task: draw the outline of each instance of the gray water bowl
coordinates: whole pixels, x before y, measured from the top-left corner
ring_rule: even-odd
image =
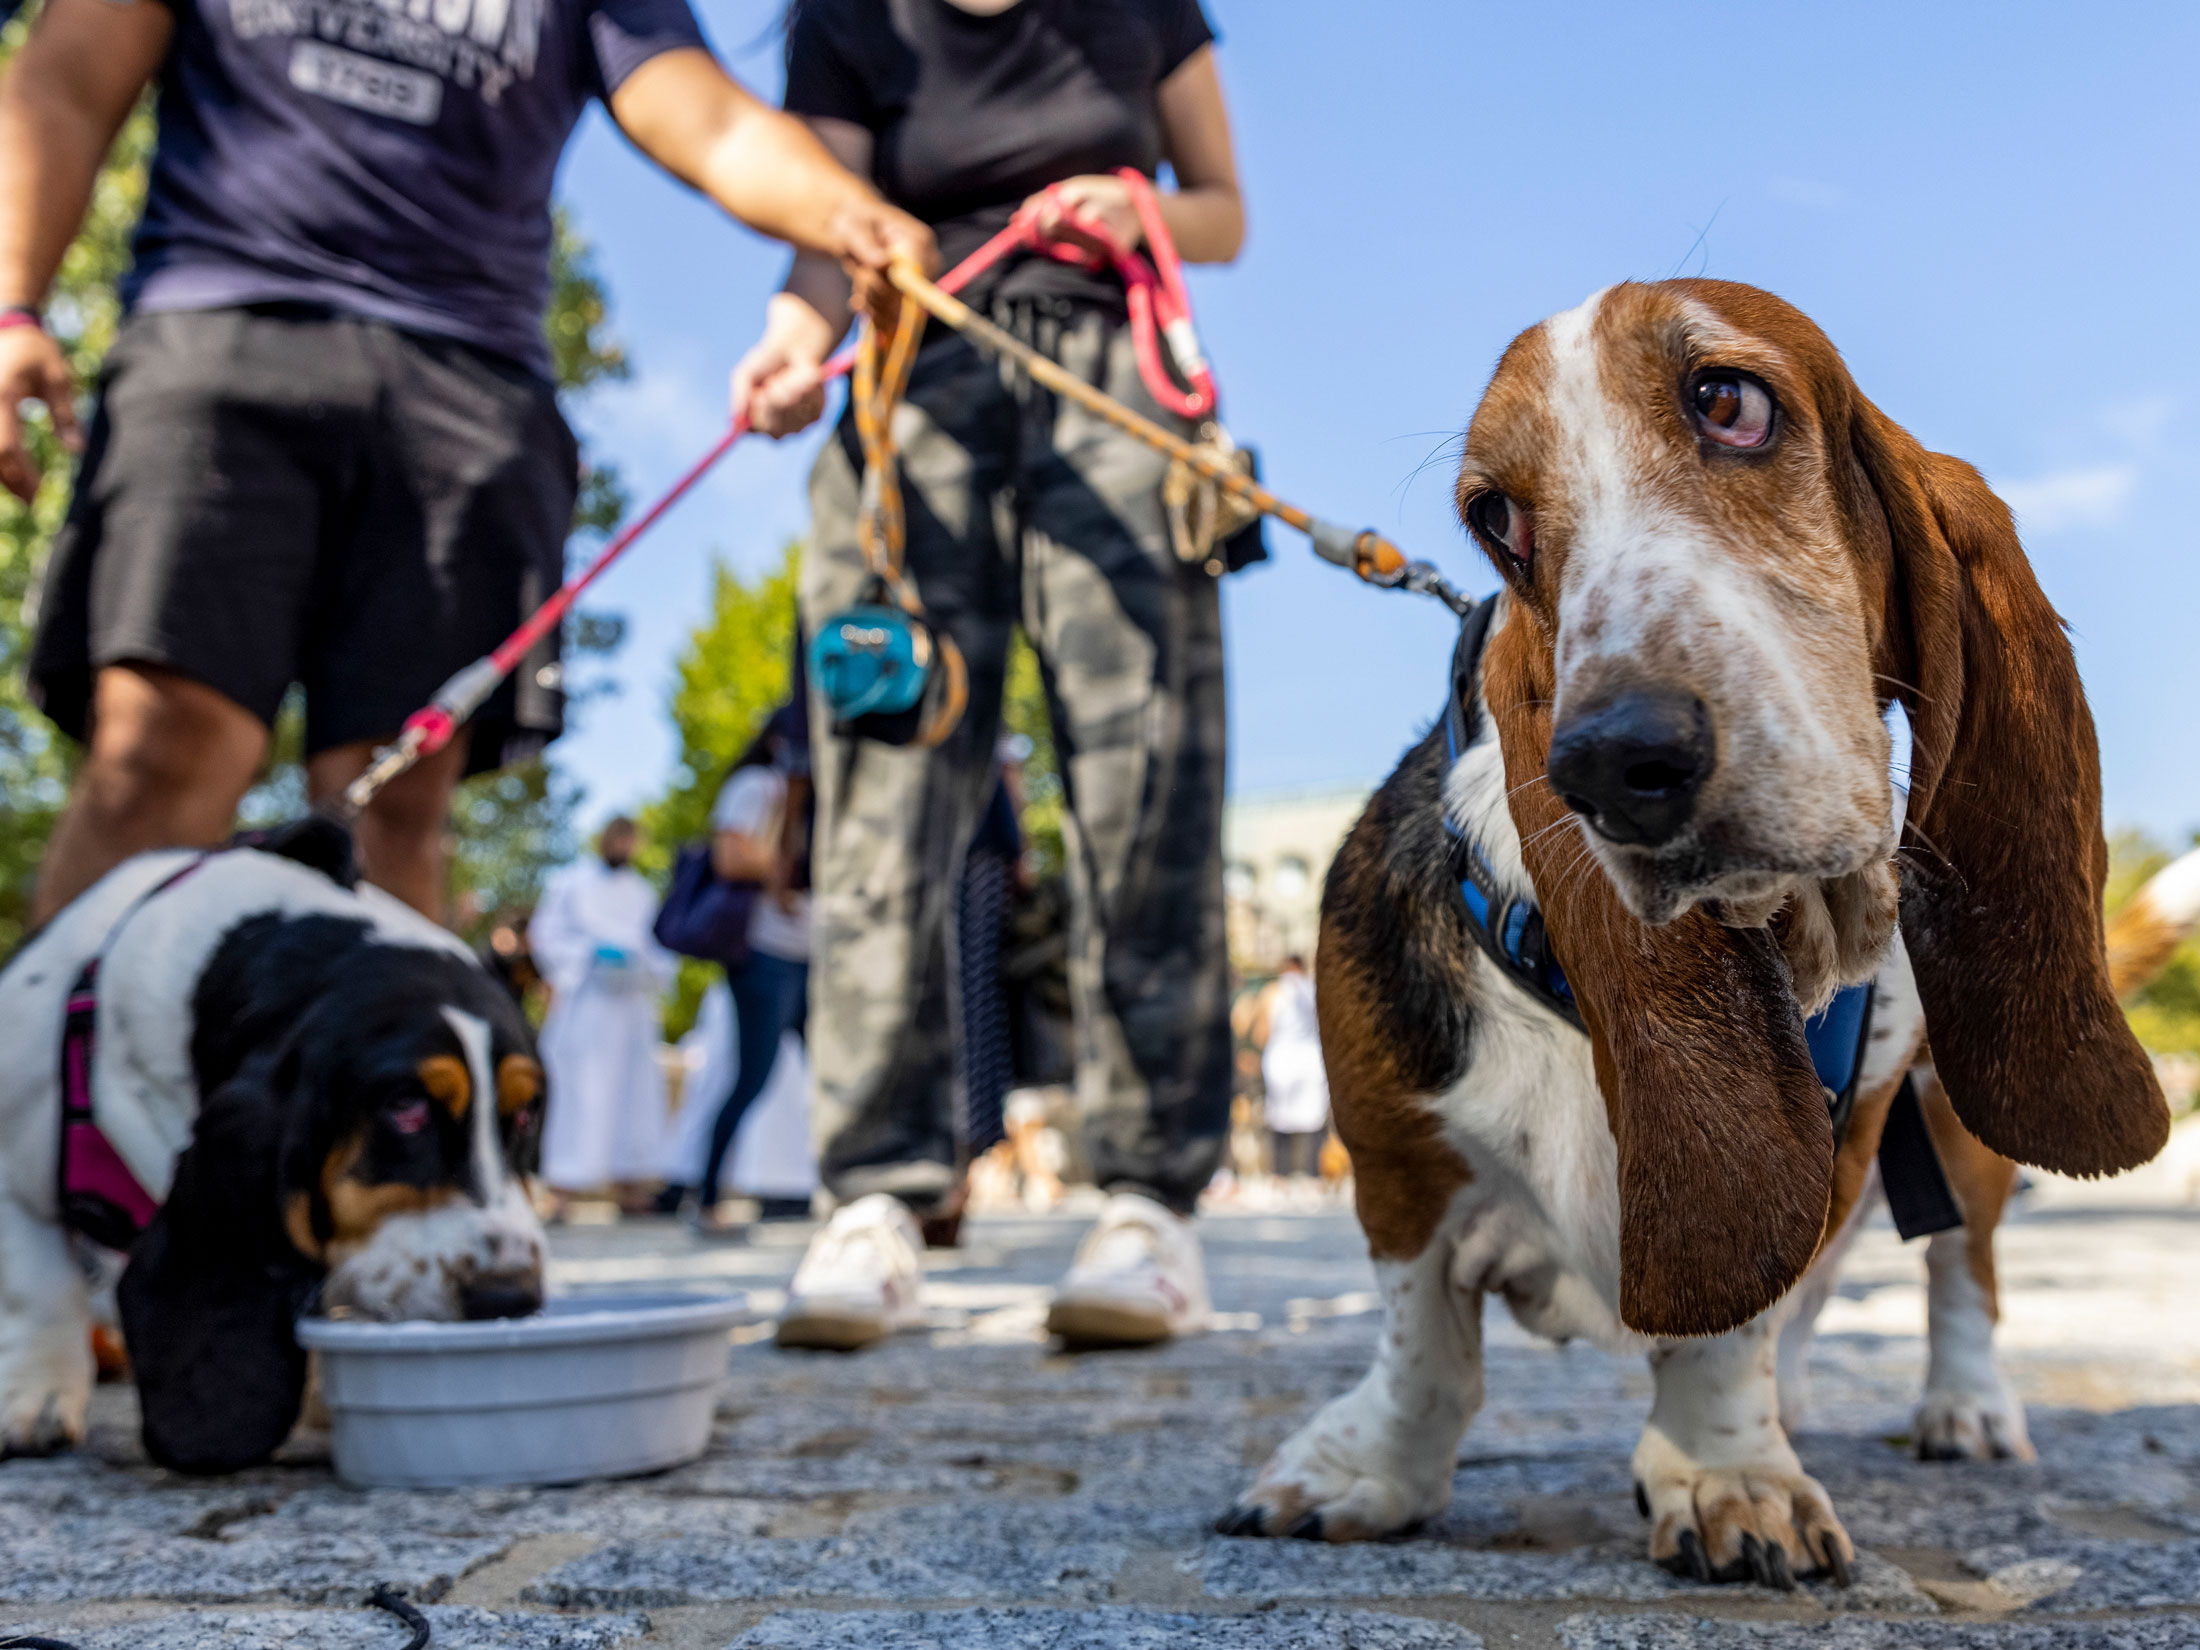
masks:
[[[299,1343],[320,1356],[324,1397],[332,1419],[335,1470],[345,1481],[364,1486],[441,1487],[562,1483],[655,1471],[696,1459],[707,1446],[717,1390],[726,1372],[728,1331],[745,1312],[744,1297],[667,1294],[558,1297],[533,1317],[466,1323],[389,1323],[307,1318],[297,1324]]]

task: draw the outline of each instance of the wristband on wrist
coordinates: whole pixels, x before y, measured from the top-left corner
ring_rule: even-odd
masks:
[[[0,306],[0,331],[26,327],[44,331],[43,318],[36,309],[28,306]]]

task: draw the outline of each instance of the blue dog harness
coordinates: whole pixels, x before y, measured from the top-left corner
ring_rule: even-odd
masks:
[[[1587,1032],[1576,997],[1550,947],[1545,922],[1533,898],[1504,890],[1481,847],[1459,829],[1446,809],[1445,824],[1471,935],[1480,949],[1514,983],[1577,1030]],[[1957,1227],[1963,1222],[1924,1121],[1913,1078],[1905,1076],[1886,1121],[1878,1152],[1882,1181],[1903,1240]],[[1805,1034],[1817,1078],[1824,1091],[1837,1149],[1850,1124],[1871,1023],[1874,987],[1869,983],[1842,989],[1825,1009],[1805,1022]],[[1473,743],[1479,727],[1476,702],[1480,663],[1496,603],[1493,595],[1464,616],[1454,655],[1443,717],[1449,769]],[[1888,715],[1893,745],[1890,773],[1899,791],[1907,796],[1911,749],[1908,719],[1896,700]]]

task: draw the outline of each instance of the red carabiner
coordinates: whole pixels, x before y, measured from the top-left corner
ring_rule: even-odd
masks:
[[[1194,327],[1179,259],[1150,180],[1133,168],[1121,168],[1116,175],[1128,186],[1153,262],[1126,246],[1105,223],[1077,211],[1051,186],[1023,208],[997,241],[1010,241],[1061,262],[1095,272],[1111,266],[1123,284],[1141,379],[1158,404],[1181,417],[1195,421],[1212,416],[1217,403],[1216,387]],[[1037,220],[1042,204],[1051,205],[1056,216],[1100,250],[1042,233]],[[1187,387],[1180,387],[1164,362],[1164,349]]]

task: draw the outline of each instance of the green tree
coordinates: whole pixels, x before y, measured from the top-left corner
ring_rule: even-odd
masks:
[[[787,697],[791,675],[799,546],[788,544],[775,567],[745,581],[721,561],[713,569],[709,614],[691,633],[676,661],[667,708],[678,738],[678,753],[666,792],[640,815],[649,842],[639,862],[646,871],[667,870],[680,845],[703,835],[725,773],[753,739],[767,716]]]
[[[31,422],[30,443],[44,480],[29,507],[0,492],[0,956],[19,940],[30,884],[73,771],[74,753],[28,701],[22,672],[30,636],[21,615],[44,551],[66,511],[71,463],[41,409]],[[114,285],[129,263],[128,239],[142,196],[152,137],[150,109],[142,108],[127,122],[99,176],[82,234],[66,253],[49,305],[47,322],[83,383],[91,383],[112,339],[120,313]],[[11,63],[27,32],[29,16],[19,16],[0,31],[0,69]]]
[[[1050,712],[1037,656],[1020,630],[1012,641],[1004,693],[1003,728],[1031,740],[1032,750],[1024,765],[1024,805],[1020,818],[1032,874],[1041,879],[1060,875],[1064,869],[1063,822],[1064,794],[1052,732]]]
[[[645,835],[640,867],[662,879],[682,845],[705,835],[714,801],[727,772],[789,690],[796,615],[796,573],[800,547],[789,544],[775,567],[745,581],[721,561],[713,570],[709,615],[694,629],[676,661],[667,708],[679,739],[678,752],[666,792],[640,813]],[[702,995],[713,976],[713,966],[686,959],[666,1011],[666,1035],[677,1038],[691,1026]]]
[[[2200,1054],[2200,935],[2196,935],[2174,952],[2165,967],[2133,997],[2126,1010],[2134,1032],[2148,1049],[2159,1054]],[[2110,872],[2105,891],[2105,907],[2111,918],[2158,871],[2178,853],[2135,831],[2124,831],[2110,838]]]
[[[22,605],[68,503],[71,463],[40,412],[30,438],[45,481],[30,507],[0,494],[0,956],[18,941],[31,882],[72,775],[76,752],[39,715],[24,693],[23,664],[29,638]],[[531,904],[545,871],[575,851],[568,821],[580,794],[539,759],[463,786],[453,816],[453,886],[459,911],[485,918],[503,906]],[[83,230],[66,255],[48,303],[48,326],[67,351],[81,384],[93,384],[120,317],[115,284],[128,265],[130,233],[142,200],[154,129],[148,100],[127,123],[100,174]],[[585,243],[562,210],[555,217],[547,330],[557,381],[570,396],[628,371],[625,352],[608,331],[608,298]],[[305,804],[298,762],[302,724],[295,703],[279,719],[265,772],[240,812],[247,824],[295,816]],[[626,499],[614,469],[586,468],[575,520],[576,550],[586,550],[625,513]],[[616,617],[586,612],[568,624],[568,654],[601,653],[617,646],[624,628]],[[37,9],[34,5],[0,31],[0,69],[12,60]]]

